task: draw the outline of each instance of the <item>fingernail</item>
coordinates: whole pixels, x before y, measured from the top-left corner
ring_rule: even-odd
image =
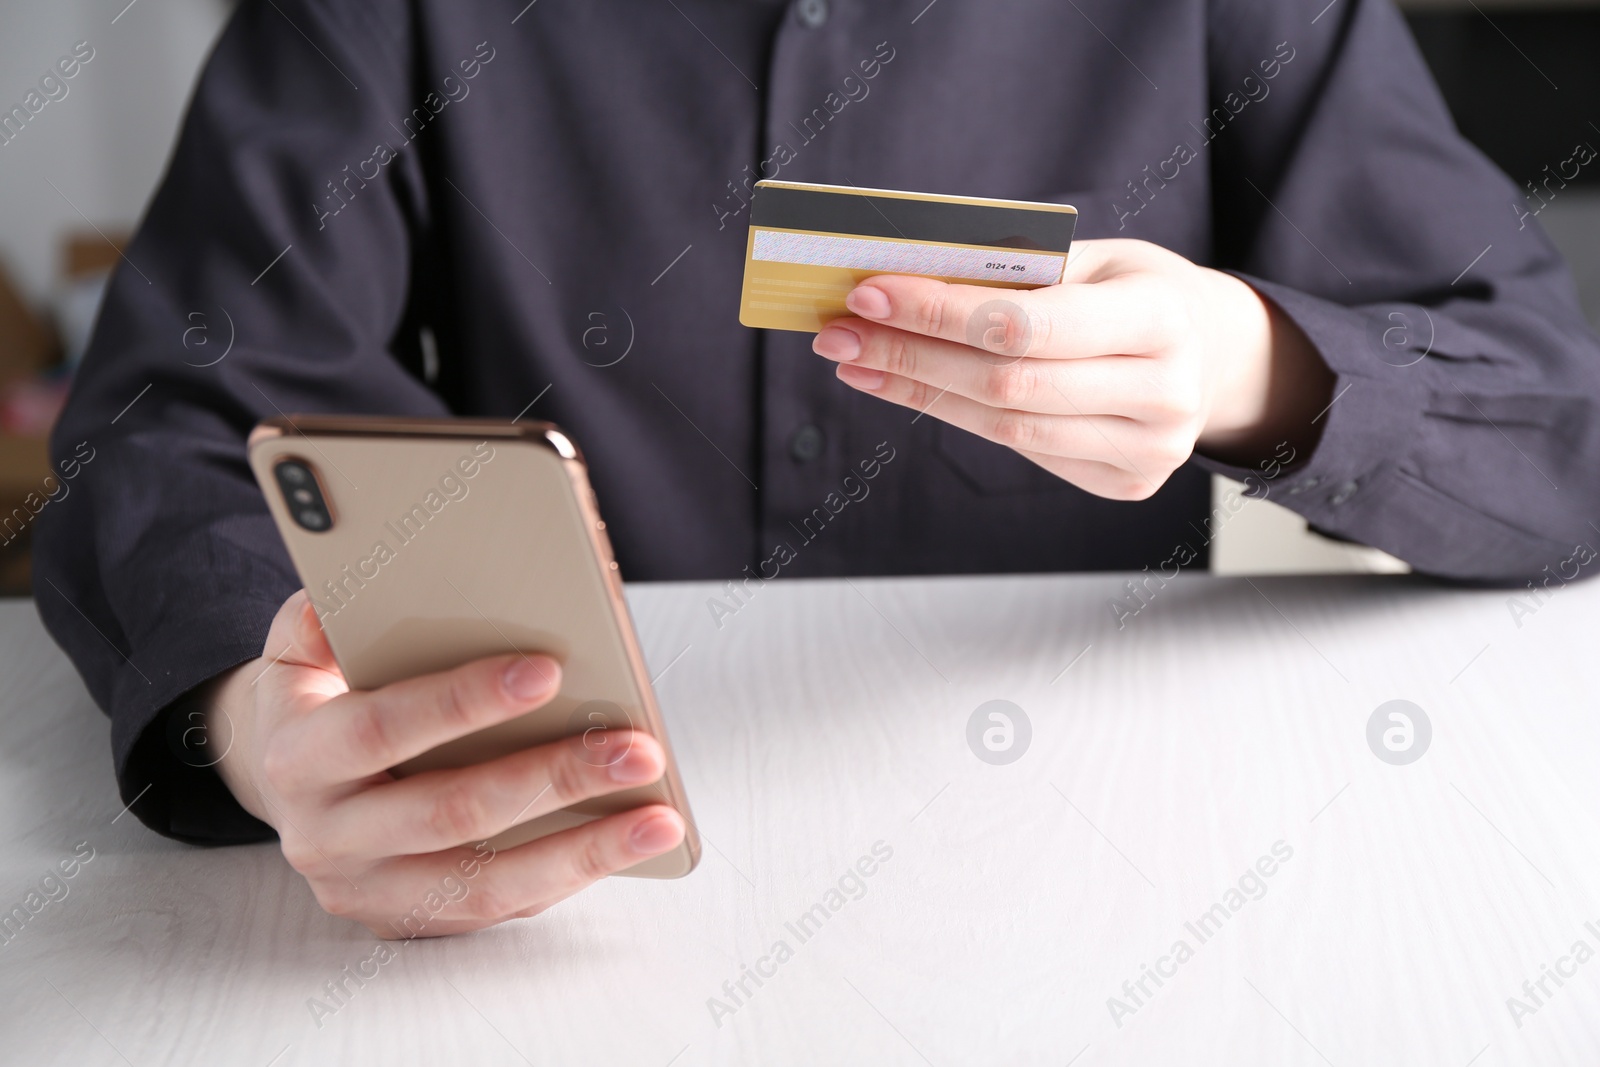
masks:
[[[819,333],[814,340],[813,349],[816,354],[839,361],[850,361],[858,358],[861,350],[861,339],[854,331],[841,327],[828,327]]]
[[[521,700],[533,700],[544,696],[555,688],[559,667],[545,656],[519,657],[505,671],[504,684],[507,691],[512,697]]]
[[[836,369],[836,374],[839,379],[854,387],[867,390],[875,390],[881,387],[885,380],[885,376],[882,372],[849,364],[842,364]]]
[[[661,769],[653,754],[636,745],[631,745],[624,755],[610,765],[609,772],[611,779],[619,783],[638,784],[653,781],[661,775]]]
[[[846,296],[846,306],[855,313],[865,318],[880,319],[888,317],[890,313],[890,303],[886,293],[876,287],[863,285],[854,289]]]
[[[630,835],[630,844],[635,851],[644,855],[652,855],[665,851],[678,843],[682,836],[682,825],[675,816],[663,813],[651,817],[636,825]]]

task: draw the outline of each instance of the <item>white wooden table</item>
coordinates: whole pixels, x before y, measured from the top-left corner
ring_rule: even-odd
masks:
[[[0,1059],[7,1063],[268,1065],[392,1063],[708,1065],[712,1063],[1488,1065],[1600,1063],[1600,961],[1570,957],[1575,941],[1600,950],[1600,584],[1565,588],[1515,624],[1505,592],[1445,590],[1411,578],[1178,579],[1119,630],[1108,606],[1125,576],[783,583],[763,588],[718,630],[703,585],[634,587],[631,598],[708,849],[700,869],[679,883],[612,880],[545,915],[467,937],[407,943],[381,965],[366,931],[322,914],[272,845],[201,851],[157,838],[120,810],[110,775],[106,724],[24,601],[0,604],[0,910],[19,905],[76,846],[94,855],[0,950]],[[1395,697],[1416,702],[1433,725],[1427,753],[1407,766],[1380,761],[1366,741],[1369,716]],[[990,765],[968,747],[968,718],[989,700],[1011,700],[1031,721],[1031,743],[1014,763]],[[1573,975],[1536,986],[1545,964]]]

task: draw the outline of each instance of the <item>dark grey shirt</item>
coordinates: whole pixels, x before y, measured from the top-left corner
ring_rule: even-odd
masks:
[[[1315,451],[1261,486],[1326,532],[1383,548],[1430,574],[1465,579],[1535,579],[1594,535],[1600,474],[1599,345],[1581,319],[1569,277],[1512,184],[1457,135],[1400,18],[1388,2],[1305,0],[807,0],[787,7],[739,0],[543,0],[529,5],[443,0],[245,0],[207,66],[168,175],[119,271],[54,446],[63,461],[86,441],[94,456],[39,521],[39,610],[110,715],[122,791],[163,832],[214,841],[258,834],[207,778],[183,778],[159,713],[201,681],[259,652],[271,614],[298,584],[243,460],[251,424],[283,410],[548,418],[567,428],[584,448],[624,573],[632,579],[736,578],[791,549],[782,577],[1161,567],[1180,553],[1205,563],[1210,469],[1245,474],[1198,458],[1147,503],[1090,497],[1000,447],[842,387],[805,335],[751,331],[736,321],[751,183],[759,176],[1076,204],[1082,237],[1137,237],[1243,275],[1302,326],[1338,377]],[[845,475],[890,450],[867,496],[836,510]]]

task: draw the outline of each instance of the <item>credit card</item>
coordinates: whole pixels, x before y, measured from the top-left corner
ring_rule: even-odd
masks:
[[[1067,205],[764,180],[754,184],[739,321],[748,327],[816,332],[828,321],[848,314],[843,297],[861,281],[878,274],[914,274],[950,282],[1027,290],[1061,282],[1076,223],[1077,209]]]

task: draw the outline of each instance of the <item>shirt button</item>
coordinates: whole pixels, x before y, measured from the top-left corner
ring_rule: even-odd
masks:
[[[1332,506],[1337,506],[1341,505],[1351,498],[1358,490],[1358,484],[1353,481],[1348,481],[1340,486],[1329,499],[1328,503]]]
[[[1322,478],[1315,476],[1305,479],[1291,486],[1287,492],[1291,495],[1298,495],[1312,488],[1321,483]]]
[[[816,425],[806,424],[795,431],[790,440],[789,447],[791,457],[800,462],[809,462],[821,456],[824,440],[822,431]]]
[[[816,29],[822,26],[827,20],[829,13],[828,5],[826,0],[799,0],[796,9],[797,18],[804,27],[811,29]]]

